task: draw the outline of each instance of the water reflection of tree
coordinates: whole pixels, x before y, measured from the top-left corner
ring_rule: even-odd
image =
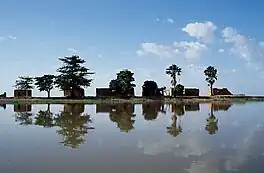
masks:
[[[208,131],[208,134],[213,135],[214,133],[215,135],[218,130],[218,119],[215,117],[214,112],[214,106],[212,103],[210,106],[210,110],[209,117],[207,117],[206,121],[207,121],[205,129]]]
[[[171,125],[167,127],[167,133],[174,137],[178,136],[182,131],[181,122],[181,118],[185,113],[184,109],[184,105],[182,104],[173,104],[172,106],[171,104],[172,115],[171,119],[172,121]]]
[[[144,117],[145,120],[155,120],[158,116],[158,114],[159,112],[166,113],[164,106],[164,104],[160,102],[157,102],[153,103],[146,103],[142,104],[142,113]]]
[[[128,132],[134,128],[133,123],[134,125],[135,121],[133,118],[137,115],[134,114],[134,106],[133,104],[125,103],[123,104],[119,104],[113,105],[113,106],[109,114],[109,117],[111,121],[117,123],[117,127],[123,132]]]
[[[85,142],[84,136],[88,133],[88,129],[93,129],[93,127],[89,127],[88,124],[92,122],[90,118],[90,115],[86,114],[85,114],[81,111],[75,110],[82,106],[76,104],[66,104],[68,105],[63,105],[67,107],[68,108],[61,112],[54,118],[56,127],[57,126],[61,128],[57,131],[58,134],[62,136],[63,139],[61,143],[65,146],[73,148],[79,148],[77,147]]]
[[[42,126],[45,128],[50,128],[54,126],[55,125],[54,122],[53,114],[50,110],[50,106],[48,103],[48,107],[47,110],[43,111],[44,110],[39,110],[39,111],[36,115],[35,119],[35,123],[33,124],[37,125]]]
[[[23,104],[15,104],[14,106],[15,118],[15,122],[18,122],[19,124],[20,125],[25,126],[33,124],[33,114],[31,112],[31,106],[33,105]]]

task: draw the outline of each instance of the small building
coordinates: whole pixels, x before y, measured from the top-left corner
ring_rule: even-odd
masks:
[[[64,90],[64,96],[66,97],[73,98],[71,97],[79,98],[83,98],[85,96],[85,92],[83,88],[79,88],[75,89],[74,90],[72,89]]]
[[[226,88],[213,88],[213,95],[234,95]]]
[[[14,104],[14,112],[31,112],[32,108],[32,105],[30,104]]]
[[[184,95],[187,96],[199,96],[199,89],[197,88],[185,88]]]
[[[96,88],[96,97],[122,97],[122,94],[115,91],[113,91],[109,88]],[[128,93],[129,98],[130,97],[134,97],[135,96],[135,92],[133,87]]]
[[[109,88],[96,88],[96,97],[114,97],[115,95],[115,93]]]
[[[16,98],[20,99],[25,98],[26,99],[27,98],[31,98],[32,96],[32,90],[23,90],[18,89],[14,90],[14,98]]]
[[[6,92],[2,93],[4,94],[0,94],[0,98],[6,98]]]

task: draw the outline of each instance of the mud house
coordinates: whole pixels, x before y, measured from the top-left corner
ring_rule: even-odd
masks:
[[[14,98],[20,98],[18,99],[23,98],[32,98],[32,90],[23,90],[17,89],[15,90],[14,91]]]
[[[109,88],[96,88],[96,97],[100,97],[98,98],[103,97],[122,97],[122,94],[114,91]],[[128,95],[133,97],[135,94],[134,88],[132,88],[128,93]]]
[[[72,89],[64,90],[64,96],[67,97],[68,97],[83,98],[85,95],[84,89],[82,88],[75,88],[77,89]]]

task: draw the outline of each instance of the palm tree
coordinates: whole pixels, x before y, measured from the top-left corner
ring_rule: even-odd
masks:
[[[210,88],[211,95],[213,95],[213,85],[217,79],[217,69],[216,69],[212,66],[208,66],[204,71],[204,73],[206,77],[205,81],[209,82],[208,83],[208,85]]]
[[[178,66],[175,64],[170,65],[167,69],[166,67],[166,74],[169,75],[170,75],[171,79],[172,77],[171,83],[174,89],[175,90],[177,83],[177,76],[180,76],[182,71],[182,69]]]

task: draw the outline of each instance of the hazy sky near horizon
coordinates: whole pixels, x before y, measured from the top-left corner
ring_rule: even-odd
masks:
[[[208,89],[203,72],[207,65],[214,65],[219,71],[216,87],[227,87],[234,93],[244,93],[252,95],[264,94],[262,89],[264,76],[264,36],[262,19],[264,15],[263,7],[264,2],[255,0],[248,1],[244,0],[227,0],[217,1],[201,0],[197,1],[191,0],[133,0],[48,0],[44,1],[26,0],[0,0],[0,58],[1,62],[0,75],[1,80],[0,93],[6,91],[8,96],[12,96],[14,82],[20,75],[39,76],[47,73],[56,74],[56,70],[61,64],[57,57],[70,56],[75,53],[87,61],[86,66],[97,73],[93,76],[94,80],[90,88],[86,89],[86,95],[95,95],[95,87],[107,87],[110,80],[116,77],[116,73],[121,70],[127,68],[135,72],[136,94],[140,94],[141,86],[145,80],[154,80],[161,86],[170,86],[170,79],[165,73],[165,68],[174,63],[182,67],[182,74],[179,82],[188,87],[199,87],[202,93],[207,93]],[[41,93],[36,90],[32,93],[36,96],[46,96],[45,92]],[[57,90],[53,90],[52,94],[58,96],[62,94]]]

